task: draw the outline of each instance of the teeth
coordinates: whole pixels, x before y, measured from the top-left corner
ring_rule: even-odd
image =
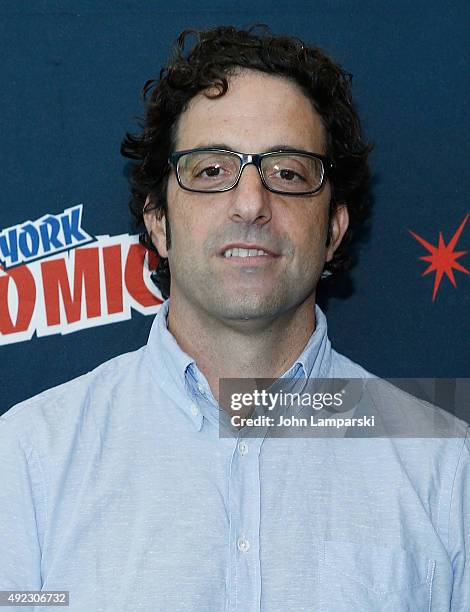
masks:
[[[268,256],[266,252],[260,249],[231,248],[224,252],[224,256],[227,258],[234,256],[239,257],[264,256]]]

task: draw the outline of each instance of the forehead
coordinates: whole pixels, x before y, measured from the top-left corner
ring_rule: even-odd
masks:
[[[280,145],[324,153],[326,144],[325,130],[321,118],[310,101],[297,84],[284,77],[271,75],[252,70],[244,70],[228,78],[228,92],[219,98],[208,98],[203,92],[193,98],[179,119],[176,135],[176,149],[180,150],[218,144],[223,144],[237,151],[254,153],[276,148]]]

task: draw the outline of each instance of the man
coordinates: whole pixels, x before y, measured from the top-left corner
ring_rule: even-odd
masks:
[[[86,375],[14,407],[1,420],[0,590],[69,590],[71,610],[243,611],[470,610],[470,492],[470,447],[465,423],[452,421],[457,435],[427,438],[248,437],[242,427],[232,436],[219,436],[219,393],[224,379],[358,379],[371,375],[330,348],[324,315],[314,302],[320,276],[344,266],[347,243],[359,224],[367,178],[367,146],[362,141],[346,74],[319,50],[296,40],[221,27],[197,34],[197,43],[189,53],[184,51],[185,33],[180,37],[177,53],[159,79],[146,85],[146,115],[141,135],[127,135],[122,152],[138,161],[133,174],[132,211],[147,229],[141,240],[159,253],[161,260],[155,277],[165,295],[171,294],[156,316],[147,347],[111,360]],[[421,415],[424,407],[406,400]]]

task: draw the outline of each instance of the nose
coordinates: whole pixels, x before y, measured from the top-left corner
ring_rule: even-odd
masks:
[[[249,164],[244,167],[238,184],[230,193],[231,197],[230,212],[230,216],[233,221],[241,223],[264,225],[265,223],[269,222],[272,216],[271,205],[271,194],[263,185],[258,169],[253,164]]]

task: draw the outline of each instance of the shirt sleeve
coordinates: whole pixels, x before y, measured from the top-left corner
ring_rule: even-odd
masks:
[[[33,451],[23,447],[11,422],[2,417],[0,421],[0,590],[41,590],[41,552],[37,524],[44,499],[41,499],[41,484],[42,476],[39,465],[32,460]],[[21,610],[31,609],[22,607]]]
[[[450,512],[449,540],[453,573],[453,587],[451,605],[451,612],[470,610],[470,448],[469,429],[463,443],[453,485]]]

